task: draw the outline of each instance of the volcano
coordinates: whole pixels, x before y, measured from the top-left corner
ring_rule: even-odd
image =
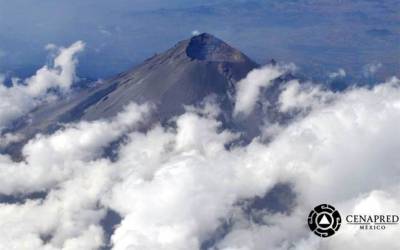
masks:
[[[29,114],[29,118],[17,125],[24,135],[32,135],[40,131],[50,131],[57,124],[71,122],[79,120],[93,120],[110,117],[121,111],[124,106],[133,101],[137,103],[152,102],[158,106],[155,119],[162,121],[184,112],[184,105],[195,105],[209,95],[214,94],[218,96],[225,109],[233,109],[233,103],[232,96],[235,90],[234,85],[237,81],[245,77],[247,73],[259,66],[244,54],[221,40],[207,33],[204,33],[178,43],[173,47],[165,52],[154,56],[146,60],[141,64],[128,71],[111,78],[96,86],[82,91],[71,98],[62,100],[57,103],[53,103],[41,106]]]
[[[208,96],[213,95],[217,100],[222,110],[221,119],[226,127],[233,130],[245,131],[249,138],[257,135],[262,116],[256,111],[243,121],[236,121],[232,116],[232,111],[234,107],[235,84],[259,65],[243,53],[210,34],[204,33],[182,41],[163,53],[157,54],[130,70],[81,90],[71,96],[66,97],[58,101],[41,105],[27,115],[14,123],[12,131],[23,135],[25,140],[9,146],[4,151],[10,155],[14,155],[19,152],[24,143],[38,133],[48,134],[57,130],[62,124],[84,120],[89,121],[112,117],[122,110],[124,106],[131,102],[142,103],[149,102],[158,106],[150,120],[163,123],[184,112],[187,105],[197,105]],[[267,93],[270,97],[276,94]]]

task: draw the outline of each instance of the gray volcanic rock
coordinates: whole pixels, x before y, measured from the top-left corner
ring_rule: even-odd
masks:
[[[179,42],[172,48],[161,54],[155,55],[131,70],[116,76],[92,87],[81,91],[70,97],[57,102],[39,106],[26,117],[16,122],[13,129],[29,138],[38,132],[48,133],[57,129],[59,124],[81,120],[93,120],[111,117],[121,111],[124,106],[133,101],[138,103],[151,102],[158,105],[157,112],[152,119],[163,122],[185,111],[183,105],[195,105],[211,94],[216,94],[226,114],[230,114],[233,108],[234,83],[246,76],[248,72],[259,66],[238,50],[233,48],[219,39],[207,33],[203,33],[190,39]]]
[[[116,84],[115,89],[106,94],[101,100],[87,108],[82,118],[90,120],[113,115],[125,105],[131,101],[141,103],[149,101],[158,105],[158,115],[161,120],[167,119],[174,115],[183,112],[183,105],[196,104],[208,95],[214,93],[221,97],[234,91],[233,84],[245,76],[249,71],[257,66],[256,64],[239,51],[232,48],[220,40],[208,34],[203,34],[181,42],[171,49],[162,54],[152,57],[136,68],[120,75],[114,79],[110,80],[105,89],[109,85]]]

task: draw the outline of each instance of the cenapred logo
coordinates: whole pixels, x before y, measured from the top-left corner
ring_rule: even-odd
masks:
[[[322,204],[315,207],[310,213],[308,217],[308,223],[310,230],[320,237],[328,237],[334,235],[339,229],[341,225],[342,221],[340,213],[331,205],[326,204]],[[345,225],[350,226],[358,226],[360,230],[366,231],[370,231],[385,230],[390,227],[400,225],[400,216],[396,214],[382,214],[352,214],[346,215],[342,218],[345,218]]]
[[[341,225],[341,218],[340,214],[333,206],[326,204],[322,204],[315,207],[310,213],[308,219],[308,223],[310,230],[320,237],[328,237],[334,235],[339,229]]]

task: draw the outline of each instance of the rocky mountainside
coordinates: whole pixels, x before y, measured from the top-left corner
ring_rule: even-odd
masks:
[[[18,128],[24,135],[31,135],[39,131],[51,131],[57,124],[80,120],[92,120],[110,117],[122,110],[123,106],[133,101],[138,103],[149,102],[155,103],[158,107],[155,119],[163,121],[183,112],[183,105],[194,105],[210,94],[216,94],[219,98],[225,109],[229,110],[233,108],[232,96],[234,92],[234,83],[246,76],[249,71],[259,66],[238,50],[233,48],[219,39],[209,34],[205,33],[177,43],[173,48],[163,53],[153,56],[134,68],[118,75],[80,93],[71,98],[39,107],[29,115],[29,119],[25,119],[18,124]]]

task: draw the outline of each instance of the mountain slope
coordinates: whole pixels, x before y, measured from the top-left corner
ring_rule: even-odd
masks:
[[[28,139],[38,132],[47,133],[59,128],[59,124],[81,120],[93,120],[110,117],[121,111],[124,106],[133,101],[138,103],[151,102],[157,105],[157,112],[152,119],[163,122],[184,111],[183,105],[195,105],[211,94],[216,94],[224,110],[228,115],[233,108],[234,83],[246,76],[248,72],[259,66],[241,52],[215,37],[207,33],[203,33],[190,39],[179,42],[172,48],[163,53],[153,56],[131,70],[107,80],[102,83],[78,93],[73,96],[54,103],[45,104],[32,111],[28,116],[16,122],[14,128]]]

